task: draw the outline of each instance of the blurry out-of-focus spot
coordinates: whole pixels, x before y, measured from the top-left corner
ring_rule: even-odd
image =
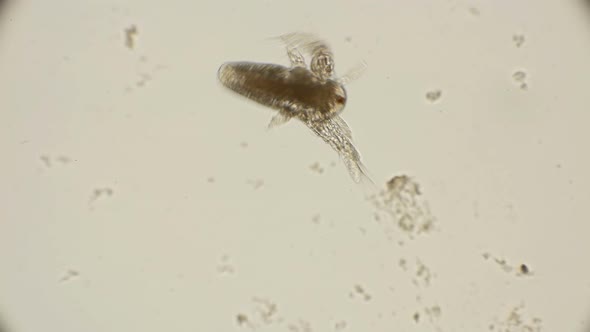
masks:
[[[218,264],[217,269],[218,273],[223,275],[232,274],[236,271],[228,255],[223,255],[220,260]]]
[[[73,160],[69,157],[64,155],[60,155],[56,157],[54,157],[50,156],[45,154],[40,156],[40,159],[45,166],[45,167],[50,168],[54,165],[54,161],[60,164],[64,165],[68,164]]]
[[[308,322],[300,319],[297,322],[288,324],[288,331],[291,332],[312,332],[311,324]]]
[[[320,224],[321,220],[321,218],[320,214],[314,214],[316,215],[312,216],[312,222],[315,224]]]
[[[0,0],[0,24],[3,23],[4,19],[7,19],[3,16],[5,16],[9,9],[8,7],[11,5],[12,5],[13,1],[9,0]]]
[[[260,188],[264,185],[264,180],[260,179],[250,179],[252,180],[248,180],[247,183],[248,184],[254,189],[256,190]]]
[[[478,8],[474,7],[469,7],[468,10],[471,15],[476,16],[480,16],[481,14],[480,10]]]
[[[311,165],[310,164],[310,169],[315,172],[319,174],[321,174],[325,171],[324,170],[321,166],[319,162],[316,162]]]
[[[334,324],[334,330],[339,331],[344,330],[347,326],[347,322],[345,321],[339,321]]]
[[[139,74],[140,78],[139,78],[136,83],[136,87],[142,87],[146,85],[152,78],[152,77],[150,74],[146,73],[141,73]]]
[[[519,48],[524,44],[525,40],[525,36],[522,34],[515,34],[512,39],[516,47]]]
[[[40,158],[44,165],[49,168],[50,166],[51,168],[51,161],[50,157],[46,155],[42,155]]]
[[[69,269],[63,274],[59,281],[63,283],[63,282],[67,282],[78,278],[80,275],[81,274],[77,271],[72,269]]]
[[[138,33],[138,29],[135,25],[131,25],[131,26],[127,28],[124,30],[125,38],[125,46],[130,49],[134,49],[135,45],[135,39]]]
[[[1,315],[0,316],[0,332],[11,332],[15,330],[9,328],[9,325],[6,320],[5,321]]]

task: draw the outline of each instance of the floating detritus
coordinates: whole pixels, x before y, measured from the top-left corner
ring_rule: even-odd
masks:
[[[531,276],[534,274],[529,265],[524,263],[517,264],[513,265],[509,263],[506,259],[497,257],[493,257],[490,253],[481,254],[485,260],[491,260],[495,262],[504,272],[509,273],[515,273],[516,276]]]
[[[430,213],[430,209],[426,200],[422,198],[422,194],[419,184],[406,175],[400,175],[394,177],[386,183],[386,188],[378,193],[368,198],[377,209],[375,219],[381,222],[385,220],[392,220],[398,229],[412,237],[419,234],[431,232],[434,228],[435,217]],[[388,233],[394,230],[386,229]],[[388,227],[388,223],[384,225]]]
[[[519,48],[525,43],[525,36],[522,34],[514,34],[512,38],[513,41],[516,47]]]
[[[524,304],[520,304],[509,309],[507,313],[502,314],[502,317],[496,318],[493,322],[489,324],[489,331],[500,332],[520,332],[524,331],[529,332],[540,332],[542,329],[542,319],[530,315],[526,312]]]
[[[523,70],[517,70],[513,72],[512,77],[514,81],[519,87],[522,90],[527,90],[528,88],[527,77],[527,73]]]
[[[431,90],[433,91],[428,91],[425,96],[426,96],[427,101],[431,102],[429,103],[434,103],[438,101],[441,97],[442,95],[442,91],[440,90]]]

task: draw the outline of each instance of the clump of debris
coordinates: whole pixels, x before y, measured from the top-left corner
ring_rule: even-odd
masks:
[[[419,234],[431,232],[434,228],[435,219],[431,213],[427,202],[422,198],[422,194],[419,184],[407,175],[400,175],[394,177],[386,183],[386,188],[377,194],[368,198],[377,209],[375,220],[381,221],[383,215],[391,218],[398,227],[401,230],[412,237]]]
[[[542,329],[542,320],[537,317],[532,317],[525,312],[525,309],[523,303],[511,309],[504,317],[495,319],[496,320],[489,325],[489,331],[508,332],[519,332],[523,331],[530,332],[540,332]]]

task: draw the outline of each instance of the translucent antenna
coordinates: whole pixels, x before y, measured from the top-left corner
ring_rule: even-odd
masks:
[[[341,77],[337,79],[337,82],[343,85],[346,85],[362,76],[366,70],[368,66],[367,64],[363,59],[363,61],[352,68],[346,72],[346,74]]]

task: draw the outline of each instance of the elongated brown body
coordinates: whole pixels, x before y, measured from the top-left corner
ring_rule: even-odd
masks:
[[[346,93],[342,85],[331,79],[321,80],[311,71],[303,67],[286,67],[279,65],[248,62],[230,62],[222,65],[218,72],[219,80],[228,88],[244,96],[270,108],[287,112],[291,116],[297,116],[303,112],[313,114],[314,119],[328,119],[342,111],[346,102]]]
[[[354,182],[372,183],[366,172],[359,153],[353,143],[351,130],[340,115],[346,103],[346,92],[343,86],[351,77],[335,79],[333,55],[328,46],[322,41],[309,34],[294,33],[279,37],[287,44],[287,53],[291,63],[290,67],[278,65],[249,62],[227,62],[218,69],[218,78],[224,86],[245,97],[278,111],[269,124],[270,128],[297,118],[328,144],[339,154]],[[299,49],[311,55],[311,61],[308,67]]]

